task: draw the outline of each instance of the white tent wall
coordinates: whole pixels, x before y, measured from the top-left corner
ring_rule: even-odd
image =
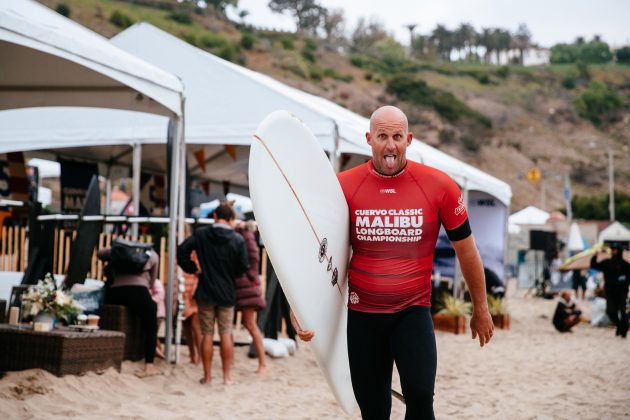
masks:
[[[496,273],[500,279],[504,279],[504,261],[506,241],[505,229],[508,215],[508,207],[495,197],[479,191],[470,191],[468,211],[472,231],[484,265]]]
[[[176,160],[183,143],[183,85],[176,77],[115,47],[104,38],[34,1],[28,0],[3,0],[0,5],[0,110],[19,108],[47,106],[86,106],[104,108],[115,108],[149,112],[169,117],[175,128],[172,152]],[[172,295],[175,265],[175,256],[171,253],[169,260],[167,319],[172,317]],[[175,227],[178,213],[171,210],[169,231],[169,250],[176,247]],[[171,209],[176,208],[179,185],[171,181]],[[19,137],[11,137],[9,141],[14,151],[24,150]],[[25,119],[17,127],[36,125],[37,120]],[[167,327],[167,358],[170,350],[170,327]],[[175,180],[179,170],[175,163],[170,179]]]

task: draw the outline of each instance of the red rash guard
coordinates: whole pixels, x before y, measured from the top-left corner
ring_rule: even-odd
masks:
[[[436,169],[409,161],[404,170],[393,176],[378,175],[371,161],[337,175],[348,204],[350,213],[350,235],[353,252],[348,272],[349,280],[349,308],[360,312],[385,313],[397,312],[414,305],[430,306],[431,278],[434,250],[441,224],[443,224],[451,240],[463,239],[471,234],[461,191],[454,181],[446,174]]]

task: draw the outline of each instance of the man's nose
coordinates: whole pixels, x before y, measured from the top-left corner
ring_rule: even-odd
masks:
[[[393,138],[391,137],[389,137],[386,142],[386,150],[392,151],[395,150],[395,143]]]

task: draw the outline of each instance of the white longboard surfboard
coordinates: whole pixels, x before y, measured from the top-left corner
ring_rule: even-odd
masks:
[[[346,413],[352,413],[356,405],[351,383],[347,350],[346,326],[347,322],[347,265],[349,253],[349,219],[348,208],[339,183],[322,147],[308,128],[295,116],[285,111],[276,111],[265,118],[257,128],[251,148],[249,162],[249,185],[255,217],[269,256],[284,292],[302,328],[314,330],[316,334],[312,341],[312,347],[320,366],[338,402]]]

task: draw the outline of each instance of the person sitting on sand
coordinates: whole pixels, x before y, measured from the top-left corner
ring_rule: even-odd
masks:
[[[552,322],[556,329],[560,332],[571,332],[572,327],[579,323],[581,319],[580,317],[582,312],[578,309],[576,305],[573,301],[571,292],[568,290],[561,291],[561,298],[557,305]]]

